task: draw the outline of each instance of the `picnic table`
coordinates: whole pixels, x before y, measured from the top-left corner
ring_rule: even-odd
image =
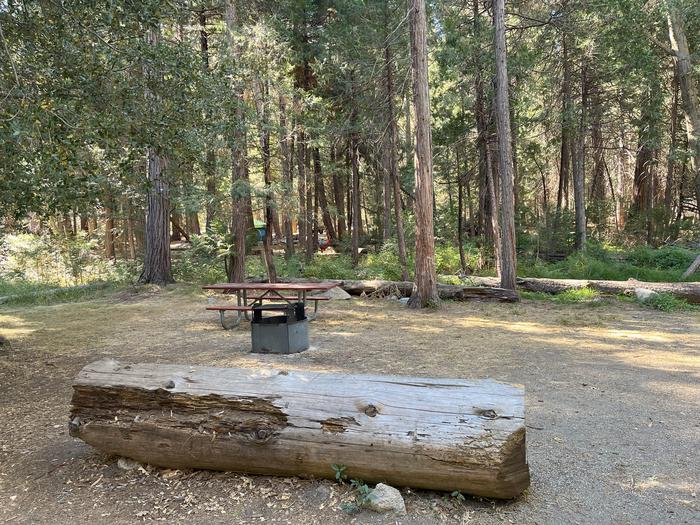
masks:
[[[242,318],[250,320],[249,314],[255,305],[260,305],[264,301],[284,301],[284,306],[279,309],[285,309],[288,304],[295,302],[302,302],[305,307],[308,302],[314,302],[314,312],[308,315],[309,320],[314,320],[318,314],[318,302],[328,300],[329,296],[311,295],[312,292],[325,292],[338,285],[333,282],[305,282],[283,283],[223,283],[203,286],[203,289],[218,291],[225,295],[236,294],[236,305],[217,305],[207,306],[206,310],[219,311],[221,324],[224,329],[231,329],[238,325]],[[224,313],[229,311],[236,312],[237,316],[232,323],[226,323]]]

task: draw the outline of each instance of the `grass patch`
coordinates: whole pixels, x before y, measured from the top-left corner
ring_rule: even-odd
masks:
[[[598,305],[603,303],[601,294],[597,291],[587,287],[578,289],[569,289],[557,294],[550,294],[542,292],[534,292],[524,290],[520,292],[521,298],[533,300],[548,301],[560,304],[577,304]]]
[[[0,280],[0,306],[16,306],[45,305],[68,302],[82,301],[102,296],[115,289],[116,283],[100,281],[85,285],[62,287],[52,286],[40,283],[26,282],[15,282]]]
[[[664,312],[679,312],[696,311],[700,310],[700,307],[689,303],[685,300],[677,297],[669,293],[655,293],[647,301],[638,301],[640,304],[651,307]]]

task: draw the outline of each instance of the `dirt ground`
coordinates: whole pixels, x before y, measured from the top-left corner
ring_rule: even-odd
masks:
[[[389,300],[356,299],[322,304],[322,316],[311,326],[312,349],[294,356],[262,356],[249,353],[249,327],[245,323],[235,331],[222,331],[213,312],[205,312],[206,297],[194,288],[179,286],[165,292],[155,290],[125,291],[98,300],[52,306],[0,309],[0,333],[12,341],[13,351],[0,359],[0,523],[64,523],[123,524],[153,521],[204,524],[273,523],[318,524],[363,523],[448,523],[617,524],[700,523],[700,314],[692,313],[666,314],[615,300],[595,307],[524,300],[522,304],[450,303],[437,312],[417,313]],[[471,378],[487,378],[525,385],[528,457],[533,483],[523,498],[510,502],[454,498],[447,494],[403,489],[408,515],[398,519],[363,511],[350,515],[339,506],[352,498],[349,488],[329,481],[260,477],[228,473],[170,471],[148,467],[125,472],[111,458],[68,436],[67,426],[72,380],[84,364],[107,356],[134,362],[168,362],[249,367],[264,365],[321,370]]]

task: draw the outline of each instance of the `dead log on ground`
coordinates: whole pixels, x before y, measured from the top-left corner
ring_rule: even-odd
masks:
[[[669,293],[690,303],[700,304],[700,282],[674,283],[645,282],[632,279],[624,281],[529,278],[517,278],[517,284],[520,289],[537,292],[555,294],[570,290],[580,289],[588,287],[605,294],[621,295],[634,295],[635,288],[645,288],[658,292]],[[477,286],[470,286],[438,285],[441,298],[453,298],[460,299],[485,298],[509,301],[510,294],[517,297],[513,292],[499,288],[500,280],[494,277],[472,277],[468,279]],[[410,296],[413,283],[401,281],[369,280],[356,281],[352,280],[341,281],[339,286],[352,295],[371,294],[383,289],[387,290],[395,289],[401,292],[403,296]],[[459,289],[464,289],[464,297],[459,297]],[[478,296],[479,292],[484,293],[483,297]],[[458,297],[450,297],[454,293]],[[499,298],[502,293],[504,298]]]
[[[113,360],[100,360],[85,367],[75,380],[69,429],[71,434],[106,452],[166,468],[198,468],[275,475],[334,478],[333,464],[346,466],[348,476],[371,482],[387,482],[395,485],[449,491],[456,490],[481,496],[507,499],[517,497],[530,484],[525,445],[524,396],[522,388],[494,382],[385,376],[355,376],[315,372],[195,367],[183,365],[123,364]]]
[[[471,286],[438,284],[438,293],[441,299],[466,300],[494,300],[504,302],[519,302],[519,297],[515,291],[500,288],[496,285],[482,286]],[[361,280],[345,280],[338,285],[351,295],[387,295],[397,294],[403,297],[410,297],[413,287],[413,282],[407,281]]]
[[[519,288],[531,291],[555,294],[568,290],[582,289],[587,287],[605,294],[622,295],[634,295],[635,288],[645,288],[660,293],[668,293],[694,304],[700,304],[700,283],[696,282],[684,283],[652,282],[647,282],[630,279],[626,281],[558,279],[534,278],[518,278],[517,283]],[[470,277],[473,282],[486,286],[492,285],[498,279],[489,277]]]

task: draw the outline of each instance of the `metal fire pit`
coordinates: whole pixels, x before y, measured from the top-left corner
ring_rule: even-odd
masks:
[[[252,353],[276,353],[283,354],[298,353],[309,348],[308,329],[308,320],[305,314],[304,303],[299,302],[284,304],[269,304],[253,306],[253,317],[251,325]],[[263,312],[276,312],[281,315],[263,316]]]

